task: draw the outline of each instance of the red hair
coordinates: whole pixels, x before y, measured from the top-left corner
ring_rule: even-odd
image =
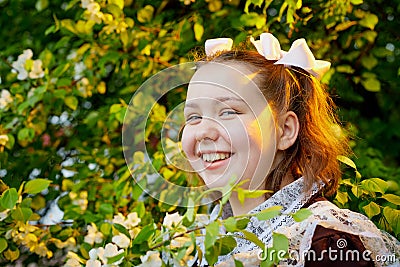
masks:
[[[292,111],[297,115],[300,127],[297,139],[293,145],[282,152],[283,158],[269,175],[266,188],[275,192],[279,190],[285,177],[290,174],[296,179],[303,176],[306,184],[306,189],[310,189],[313,183],[322,181],[325,185],[324,190],[325,195],[330,196],[336,191],[341,174],[340,167],[336,156],[347,154],[348,148],[346,137],[342,134],[341,127],[334,113],[335,105],[327,92],[319,81],[313,76],[301,68],[274,64],[275,61],[268,60],[255,51],[225,51],[211,58],[207,58],[208,61],[245,64],[250,70],[257,73],[255,81],[266,98],[277,118],[288,111]]]

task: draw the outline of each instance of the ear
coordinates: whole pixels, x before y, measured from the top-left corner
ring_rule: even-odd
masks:
[[[277,148],[280,150],[285,150],[294,144],[298,136],[299,128],[299,123],[297,115],[292,111],[289,111],[281,117],[281,126],[279,129],[278,144]]]

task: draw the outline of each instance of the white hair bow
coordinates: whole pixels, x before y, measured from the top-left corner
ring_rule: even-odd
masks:
[[[288,52],[281,50],[279,40],[270,33],[262,33],[260,36],[260,40],[255,40],[251,36],[250,40],[256,48],[259,54],[260,54],[269,60],[278,60],[273,64],[281,64],[300,67],[320,79],[330,68],[330,62],[322,60],[316,60],[305,40],[306,39],[298,39],[293,42],[291,47]],[[205,43],[205,51],[207,56],[210,56],[219,51],[231,51],[233,40],[229,38],[217,38],[215,39],[208,39]]]
[[[273,64],[281,64],[300,67],[313,75],[318,78],[320,78],[329,70],[331,63],[327,61],[321,60],[316,60],[305,40],[306,39],[298,39],[293,42],[288,52],[281,50],[279,40],[270,33],[262,33],[259,40],[255,41],[253,37],[250,38],[250,40],[256,48],[259,54],[260,54],[269,60],[278,60]]]
[[[205,51],[207,56],[210,56],[214,54],[219,51],[225,51],[223,50],[230,51],[231,49],[233,44],[233,40],[230,38],[218,38],[214,39],[210,39],[206,40],[205,45]]]

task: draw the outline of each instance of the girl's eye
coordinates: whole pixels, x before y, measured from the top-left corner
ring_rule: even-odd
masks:
[[[186,118],[186,123],[194,123],[202,119],[202,117],[198,115],[191,115]]]
[[[225,110],[223,111],[222,111],[220,115],[222,116],[226,116],[237,115],[241,113],[234,110]]]

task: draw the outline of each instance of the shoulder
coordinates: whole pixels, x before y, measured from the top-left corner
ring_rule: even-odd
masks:
[[[339,266],[374,266],[374,261],[371,259],[376,259],[382,255],[400,255],[400,243],[394,238],[389,239],[390,235],[377,228],[375,224],[364,215],[347,209],[342,209],[328,201],[323,200],[311,203],[308,208],[314,214],[306,219],[301,228],[305,230],[304,232],[309,234],[309,237],[303,237],[302,241],[304,250],[315,258],[304,258],[305,266]],[[397,264],[400,262],[397,259],[393,261]],[[387,264],[393,263],[388,261]]]
[[[342,267],[349,266],[374,266],[370,253],[364,246],[359,236],[345,232],[337,230],[326,228],[320,225],[317,225],[313,235],[310,249],[307,252],[305,256],[305,266],[309,267],[316,266],[322,266],[326,267],[333,266],[338,266],[339,263]]]

